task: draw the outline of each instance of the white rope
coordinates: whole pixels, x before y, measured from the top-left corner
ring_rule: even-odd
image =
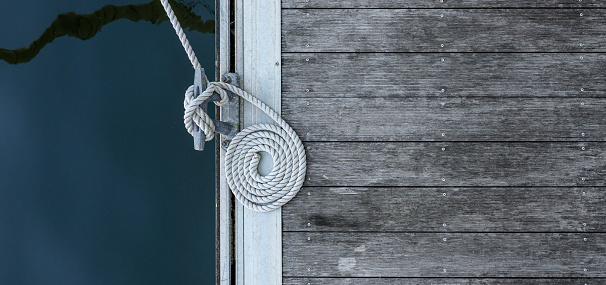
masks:
[[[184,106],[184,123],[187,130],[193,137],[196,126],[204,132],[206,141],[214,139],[215,127],[213,121],[203,110],[201,104],[216,91],[222,99],[214,104],[221,106],[229,101],[226,89],[241,97],[266,113],[278,125],[268,124],[253,125],[239,132],[230,143],[226,153],[225,162],[225,173],[228,184],[232,192],[239,202],[251,210],[262,212],[272,211],[280,207],[292,199],[299,191],[304,181],[306,173],[306,157],[304,147],[300,139],[293,129],[274,111],[262,102],[244,91],[232,85],[222,82],[210,82],[206,90],[196,98],[194,94],[194,85],[190,86],[185,93]],[[188,41],[167,0],[160,0],[194,67],[199,69],[200,65]],[[262,151],[269,153],[272,158],[273,167],[270,173],[264,176],[260,175],[258,171]]]
[[[193,98],[193,85],[187,90],[184,103],[185,108],[184,123],[189,133],[193,135],[194,125],[198,125],[204,132],[208,140],[214,138],[214,126],[211,120],[199,105],[215,92],[219,93],[222,99],[216,105],[223,105],[229,98],[225,90],[233,92],[260,109],[278,124],[277,125],[267,124],[253,125],[239,132],[230,143],[226,153],[225,162],[225,173],[229,187],[235,196],[243,205],[252,210],[260,212],[271,211],[278,208],[292,199],[299,191],[304,181],[306,173],[306,157],[304,147],[300,139],[294,130],[274,111],[262,102],[244,91],[232,85],[221,82],[211,82],[206,90],[198,98]],[[261,176],[258,171],[258,167],[262,151],[269,153],[273,162],[273,168],[269,174]]]
[[[173,11],[171,6],[168,2],[168,0],[160,0],[160,1],[166,12],[170,21],[184,48],[194,68],[199,68],[200,64],[190,44]]]

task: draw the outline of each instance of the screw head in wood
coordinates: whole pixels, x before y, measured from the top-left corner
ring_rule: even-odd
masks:
[[[583,227],[586,227],[586,223],[583,223]]]
[[[439,46],[443,48],[444,46],[444,44],[442,44]]]
[[[441,133],[441,137],[442,135],[444,138],[445,134],[446,133]]]
[[[441,61],[444,62],[446,60],[443,58],[441,58]]]
[[[311,90],[307,89],[304,91],[308,92]]]
[[[443,237],[443,241],[446,241],[448,239],[444,238]]]
[[[311,59],[307,58],[304,60],[308,62],[308,61]]]
[[[584,241],[587,241],[587,238],[584,238]]]
[[[443,196],[447,196],[447,193],[443,193]]]
[[[310,45],[308,44],[306,44],[306,47],[310,47]]]
[[[445,151],[445,149],[446,148],[442,147],[442,151]]]
[[[583,15],[583,13],[580,13],[581,18]]]
[[[442,226],[445,227],[447,226],[446,223],[443,223]]]
[[[309,237],[307,237],[307,240],[310,241],[312,239]]]
[[[307,226],[310,227],[311,225],[311,223],[307,223]]]
[[[581,88],[581,91],[585,91],[584,88]]]
[[[580,148],[583,150],[585,150],[585,147]]]

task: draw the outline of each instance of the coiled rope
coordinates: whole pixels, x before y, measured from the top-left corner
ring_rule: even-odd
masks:
[[[237,95],[249,102],[261,110],[278,124],[261,124],[248,127],[237,134],[228,146],[225,159],[225,173],[228,184],[232,192],[239,202],[251,210],[262,212],[272,211],[280,207],[292,199],[299,191],[304,181],[306,173],[306,157],[304,147],[300,139],[293,129],[274,111],[262,102],[241,89],[224,82],[210,82],[206,90],[196,97],[194,95],[194,85],[190,86],[185,93],[184,108],[184,123],[187,130],[193,137],[195,128],[199,127],[204,133],[207,141],[213,139],[215,128],[213,122],[200,105],[216,91],[222,99],[214,104],[221,106],[229,101],[227,90]],[[194,68],[198,68],[200,65],[170,5],[167,0],[160,0]],[[273,167],[270,173],[264,176],[260,175],[258,171],[259,162],[263,151],[268,153],[272,157]]]

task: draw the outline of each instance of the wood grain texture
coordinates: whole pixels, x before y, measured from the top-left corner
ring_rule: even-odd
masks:
[[[500,278],[496,279],[480,278],[283,278],[283,285],[349,285],[353,284],[360,285],[489,285],[493,284],[512,285],[560,285],[565,284],[569,285],[602,284],[606,283],[606,280],[602,278],[567,278],[535,279],[522,279]]]
[[[289,277],[309,276],[316,277],[504,277],[606,277],[606,234],[518,233],[413,233],[340,233],[334,232],[320,233],[286,232],[282,234],[284,239],[283,254],[283,275]]]
[[[589,8],[596,7],[605,7],[606,5],[603,1],[597,0],[547,0],[543,1],[539,0],[526,1],[512,0],[493,0],[489,1],[469,0],[446,0],[442,1],[412,0],[375,0],[371,1],[365,0],[347,0],[331,1],[309,0],[282,0],[282,9],[295,8],[507,8],[511,7],[522,8],[580,8],[585,7]]]
[[[282,101],[284,118],[304,141],[500,141],[606,141],[606,98],[478,98],[433,98],[325,98],[321,99],[301,98],[287,98]],[[448,133],[447,137],[442,137],[441,133]]]
[[[485,97],[606,97],[606,54],[598,53],[282,53],[282,98],[361,98],[378,97],[382,98],[443,97],[464,97],[468,96]]]
[[[606,52],[606,22],[605,11],[601,9],[283,9],[282,14],[282,52],[559,52],[581,51]]]
[[[606,188],[583,187],[579,188],[561,187],[543,188],[489,188],[485,187],[471,188],[442,187],[430,188],[401,187],[381,188],[339,187],[304,187],[296,197],[283,207],[283,231],[342,231],[423,232],[606,232]]]
[[[507,142],[503,143],[471,142],[408,143],[382,142],[356,142],[316,143],[306,142],[308,161],[308,179],[303,186],[489,186],[606,186],[604,178],[606,174],[606,143],[591,142],[565,143],[527,142],[521,143]],[[449,139],[449,133],[444,133],[444,139]]]

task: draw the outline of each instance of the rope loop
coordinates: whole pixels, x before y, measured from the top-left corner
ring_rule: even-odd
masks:
[[[221,101],[214,103],[218,105],[225,104],[229,99],[226,90],[234,93],[257,107],[278,124],[262,124],[250,126],[238,133],[230,143],[226,153],[225,162],[225,172],[228,184],[232,192],[239,202],[253,211],[264,212],[275,210],[292,199],[298,192],[302,186],[306,173],[306,157],[304,147],[300,139],[294,130],[274,111],[262,102],[244,91],[230,84],[222,82],[210,82],[206,90],[194,99],[194,87],[190,86],[187,90],[184,102],[184,122],[189,133],[193,135],[194,126],[200,127],[206,135],[206,141],[214,138],[214,125],[212,121],[200,106],[203,102],[215,92],[221,95]],[[261,156],[259,152],[266,152],[272,157],[273,167],[269,174],[263,176],[259,174],[258,169]]]
[[[229,101],[229,97],[224,89],[216,82],[210,82],[206,90],[196,98],[194,94],[194,86],[192,85],[185,91],[184,107],[185,111],[184,116],[184,123],[188,132],[193,136],[195,126],[198,126],[204,133],[206,137],[206,141],[212,140],[214,138],[215,128],[213,121],[202,109],[202,103],[216,91],[221,97],[221,101],[213,101],[216,105],[221,106],[225,104]]]

